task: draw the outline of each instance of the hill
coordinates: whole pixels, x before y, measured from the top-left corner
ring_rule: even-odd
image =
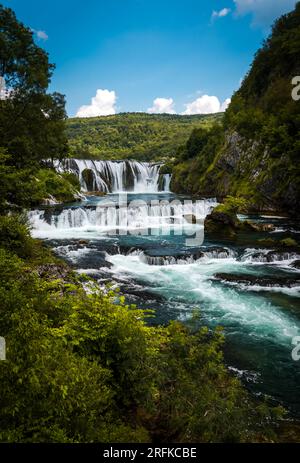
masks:
[[[277,209],[296,214],[299,202],[300,180],[299,160],[300,144],[300,101],[295,101],[292,97],[293,86],[292,79],[300,74],[300,2],[293,11],[275,22],[270,36],[257,53],[251,67],[240,88],[235,94],[224,118],[223,131],[213,129],[204,134],[200,131],[194,131],[186,145],[179,150],[175,167],[172,185],[175,191],[224,196],[229,194],[243,196],[250,200],[253,209]]]
[[[117,159],[132,158],[145,161],[152,160],[160,160],[174,156],[178,147],[186,141],[194,128],[200,126],[209,127],[214,121],[222,119],[222,114],[210,115],[197,115],[189,116],[162,114],[132,113],[121,113],[116,115],[91,118],[73,118],[67,120],[67,132],[72,157],[91,159]]]

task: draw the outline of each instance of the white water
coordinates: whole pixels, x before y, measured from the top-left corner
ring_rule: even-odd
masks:
[[[148,285],[160,294],[164,295],[179,307],[183,304],[188,306],[191,313],[193,307],[198,306],[210,323],[233,328],[241,325],[244,331],[248,331],[249,335],[257,339],[262,338],[282,344],[289,344],[293,336],[299,335],[299,323],[281,310],[259,295],[241,291],[233,287],[226,287],[216,284],[211,278],[216,273],[224,271],[228,272],[236,270],[236,265],[240,266],[242,264],[232,257],[225,259],[207,259],[184,265],[153,266],[146,263],[142,254],[134,253],[128,256],[120,255],[107,256],[107,260],[113,264],[111,271],[113,275],[127,277],[143,284],[147,289]]]
[[[159,171],[162,164],[125,160],[127,161],[104,161],[76,159],[66,159],[61,162],[57,161],[53,164],[57,171],[62,172],[70,172],[74,174],[78,177],[83,192],[92,191],[99,191],[108,193],[125,192],[123,191],[138,193],[155,193],[159,192]],[[171,178],[170,174],[165,174],[162,181],[163,191],[168,192]],[[92,179],[92,184],[87,185],[85,177],[85,173],[89,173]]]
[[[48,215],[42,210],[34,210],[29,213],[29,219],[33,228],[32,233],[34,237],[42,238],[65,237],[86,237],[86,233],[93,233],[95,238],[99,234],[114,230],[137,230],[158,229],[164,228],[166,233],[168,229],[182,229],[183,226],[188,228],[203,227],[203,222],[206,216],[211,210],[215,203],[212,201],[202,201],[182,203],[178,201],[169,202],[165,201],[155,201],[149,204],[141,200],[137,201],[133,201],[128,205],[119,207],[115,204],[111,202],[106,205],[100,205],[93,208],[81,207],[63,209],[60,213]],[[197,224],[190,224],[191,215],[196,219]]]

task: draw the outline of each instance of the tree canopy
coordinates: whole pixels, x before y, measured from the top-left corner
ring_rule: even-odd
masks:
[[[66,117],[64,96],[57,93],[51,94],[46,92],[55,66],[49,62],[48,54],[41,48],[36,45],[33,39],[33,32],[18,21],[13,11],[0,5],[0,75],[8,93],[0,99],[0,134],[1,146],[11,154],[10,162],[19,168],[37,163],[43,159],[55,157],[59,158],[65,156],[67,152],[67,141],[64,131],[64,121]]]

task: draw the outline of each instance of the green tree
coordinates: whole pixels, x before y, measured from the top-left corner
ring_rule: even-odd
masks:
[[[0,134],[1,146],[7,149],[12,156],[10,162],[19,168],[36,163],[45,158],[62,157],[66,155],[67,149],[67,140],[64,133],[64,119],[66,118],[64,97],[56,93],[52,95],[46,92],[55,66],[49,63],[47,53],[34,43],[32,31],[19,22],[12,10],[0,5],[0,76],[9,93],[8,97],[0,100]]]

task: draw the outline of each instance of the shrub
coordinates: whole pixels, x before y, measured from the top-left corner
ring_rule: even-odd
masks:
[[[239,197],[227,196],[225,199],[223,204],[221,204],[214,209],[215,212],[221,212],[226,213],[230,215],[235,215],[240,212],[245,212],[248,203],[246,199],[241,197]]]
[[[8,216],[0,216],[0,247],[5,249],[15,254],[20,257],[24,258],[32,256],[35,247],[34,242],[29,233],[29,226],[26,217],[16,214],[12,214]]]

